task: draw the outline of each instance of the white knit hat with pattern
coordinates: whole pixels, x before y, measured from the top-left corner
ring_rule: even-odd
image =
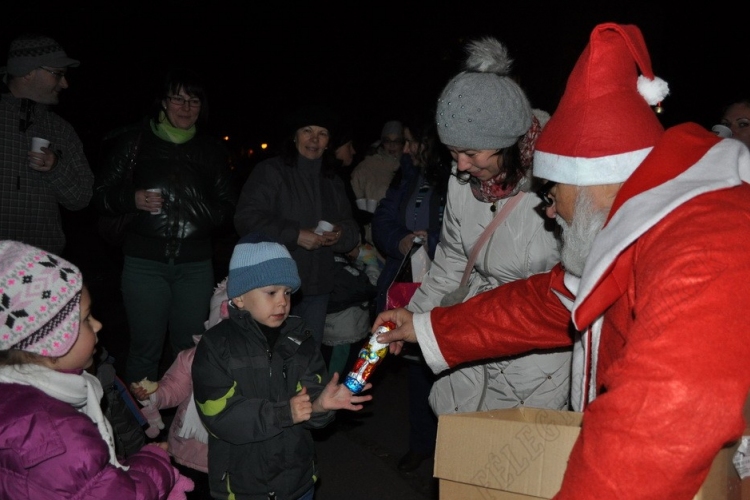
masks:
[[[35,247],[15,241],[1,240],[0,245],[0,350],[17,349],[49,357],[57,357],[65,355],[75,343],[79,334],[80,314],[80,304],[83,282],[81,274],[77,267],[62,258]]]

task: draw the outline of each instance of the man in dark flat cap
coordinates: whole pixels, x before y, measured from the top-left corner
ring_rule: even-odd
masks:
[[[94,177],[84,153],[82,142],[70,124],[49,108],[58,103],[60,92],[68,87],[67,72],[69,68],[79,66],[79,61],[68,57],[62,47],[53,39],[45,36],[32,34],[19,36],[11,42],[6,66],[0,69],[2,80],[0,100],[0,239],[12,239],[36,246],[59,255],[65,249],[65,236],[63,232],[59,204],[70,210],[80,210],[87,206],[91,197]],[[44,138],[50,143],[39,152],[31,152],[32,137]]]

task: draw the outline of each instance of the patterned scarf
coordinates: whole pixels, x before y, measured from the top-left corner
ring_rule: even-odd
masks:
[[[491,179],[484,181],[471,177],[469,181],[473,195],[479,201],[487,203],[493,203],[501,199],[507,198],[516,194],[520,188],[520,185],[509,186],[504,190],[502,186],[505,179],[505,172],[501,171],[498,175]],[[538,119],[532,115],[532,124],[526,134],[521,138],[519,143],[521,162],[524,167],[529,168],[532,163],[535,144],[542,130],[542,127]]]

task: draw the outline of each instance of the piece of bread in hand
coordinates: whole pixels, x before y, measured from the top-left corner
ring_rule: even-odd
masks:
[[[158,388],[158,382],[151,381],[144,377],[141,381],[131,384],[135,387],[140,387],[146,390],[147,394],[149,395],[155,392]]]

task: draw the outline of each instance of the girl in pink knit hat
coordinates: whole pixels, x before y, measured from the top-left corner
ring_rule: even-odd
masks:
[[[161,445],[148,445],[121,462],[116,458],[112,428],[102,413],[100,405],[103,389],[98,379],[85,370],[92,366],[101,323],[91,315],[91,298],[77,267],[53,254],[16,241],[0,240],[0,394],[0,450],[5,450],[0,468],[0,498],[24,499],[111,498],[141,500],[162,499],[177,500],[186,498],[184,492],[193,490],[193,481],[184,477],[172,466],[168,455]]]

